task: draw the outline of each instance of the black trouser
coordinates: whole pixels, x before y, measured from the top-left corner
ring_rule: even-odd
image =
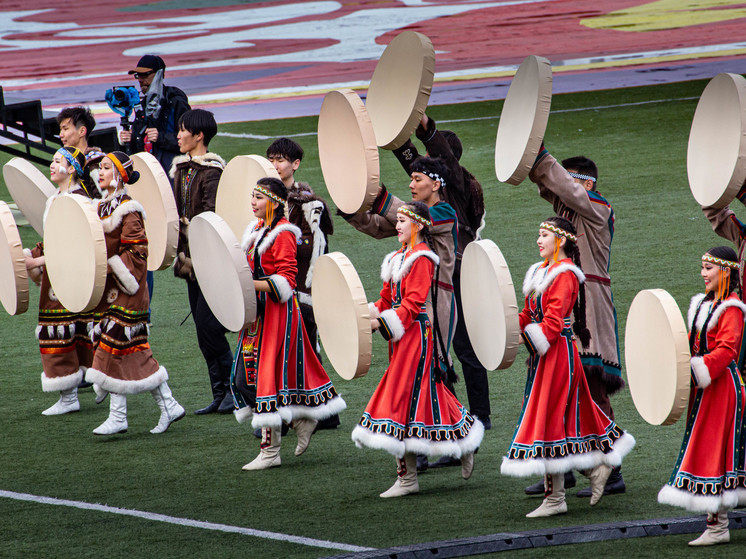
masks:
[[[228,353],[231,353],[231,348],[225,337],[227,331],[214,315],[208,305],[197,282],[187,279],[189,302],[196,330],[198,345],[209,367],[211,363]]]
[[[470,411],[474,415],[485,419],[490,416],[491,410],[489,396],[489,389],[487,372],[478,359],[469,340],[462,307],[460,284],[460,261],[457,261],[454,271],[453,280],[458,315],[456,327],[452,343],[456,355],[462,366],[463,376],[466,388]],[[493,294],[486,294],[487,297]]]

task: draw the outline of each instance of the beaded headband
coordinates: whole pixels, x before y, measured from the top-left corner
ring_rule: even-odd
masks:
[[[541,229],[545,229],[550,231],[557,235],[564,237],[569,240],[573,242],[577,242],[577,236],[548,222],[542,222],[539,227]]]
[[[79,178],[83,176],[83,170],[76,158],[80,151],[77,147],[72,154],[64,147],[57,150],[57,154],[58,153],[64,156],[67,161],[75,170]]]
[[[119,173],[121,177],[124,184],[127,184],[129,177],[124,165],[111,153],[110,153],[105,156],[112,161],[115,167]],[[130,159],[127,166],[132,166],[132,162]]]
[[[397,209],[397,212],[426,227],[432,226],[431,220],[423,217],[408,209],[402,206]]]
[[[588,175],[577,173],[572,172],[568,172],[568,173],[571,177],[576,178],[582,180],[590,180],[595,184],[597,180],[595,177]]]
[[[727,260],[715,257],[708,253],[707,253],[702,256],[702,262],[707,262],[723,267],[731,268],[732,269],[737,270],[741,267],[738,262]]]
[[[85,154],[86,162],[87,163],[94,159],[101,158],[105,157],[105,153],[101,152],[102,151],[93,150]]]
[[[426,171],[417,171],[429,177],[434,181],[439,181],[441,184],[441,188],[445,188],[446,184],[446,183],[445,179],[441,177],[438,173]]]
[[[257,184],[254,189],[269,199],[277,203],[281,204],[285,204],[286,200],[283,199],[278,195],[272,192],[268,189],[262,186]]]

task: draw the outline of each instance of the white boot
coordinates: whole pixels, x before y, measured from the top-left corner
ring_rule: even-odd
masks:
[[[110,402],[110,414],[106,421],[94,430],[93,433],[99,435],[111,435],[126,432],[128,429],[126,395],[111,393]]]
[[[99,384],[93,383],[93,387],[95,395],[95,404],[99,404],[103,403],[106,398],[109,394],[109,393],[101,388]]]
[[[729,532],[729,522],[727,510],[722,510],[715,514],[707,513],[707,527],[704,533],[696,539],[688,543],[689,546],[709,546],[724,543],[729,543],[730,539]]]
[[[399,497],[419,492],[419,487],[416,466],[416,455],[412,453],[406,453],[403,459],[397,459],[397,479],[393,486],[386,491],[380,494],[380,497],[385,498]]]
[[[152,391],[151,393],[155,399],[157,404],[161,411],[159,421],[155,428],[149,430],[153,434],[159,434],[165,432],[173,422],[180,420],[185,416],[185,410],[174,398],[170,389],[165,381]]]
[[[607,480],[612,471],[611,467],[605,464],[600,464],[592,469],[588,475],[590,481],[591,493],[590,505],[592,506],[598,503],[603,496]]]
[[[475,457],[474,453],[469,453],[471,454],[462,455],[461,459],[462,469],[462,479],[469,479],[472,474],[474,466],[474,461]]]
[[[60,391],[60,399],[52,406],[42,412],[42,414],[47,416],[63,414],[80,411],[80,406],[77,394],[77,386],[70,389]]]
[[[251,462],[243,466],[242,470],[250,471],[267,469],[281,466],[280,448],[281,446],[281,428],[262,428],[262,436],[261,449],[259,455]]]
[[[303,454],[309,445],[311,437],[318,423],[315,419],[302,418],[293,420],[293,427],[296,432],[298,440],[294,455],[299,456]]]
[[[545,475],[544,481],[545,491],[545,497],[541,505],[536,509],[530,513],[526,514],[527,518],[547,517],[567,513],[567,505],[565,500],[564,473],[557,474]]]

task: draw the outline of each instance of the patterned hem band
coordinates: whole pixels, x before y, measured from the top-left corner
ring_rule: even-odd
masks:
[[[577,242],[577,236],[572,234],[567,231],[547,222],[542,222],[539,227],[541,229],[545,229],[550,231],[557,235],[562,236],[573,242]]]
[[[446,184],[446,182],[444,178],[443,178],[438,174],[437,173],[424,171],[423,173],[435,181],[439,181],[441,184],[441,188],[445,188]]]
[[[72,155],[65,147],[58,149],[57,153],[63,155],[67,161],[75,170],[79,178],[83,176],[83,170],[76,158],[80,151],[77,147]]]
[[[255,190],[262,194],[267,198],[277,203],[285,205],[286,201],[276,194],[272,192],[268,189],[260,185],[256,185]]]
[[[124,184],[128,184],[129,177],[128,173],[125,168],[125,167],[118,159],[118,158],[111,153],[110,153],[105,156],[112,161],[115,167],[118,171],[121,177]],[[130,160],[128,166],[132,166],[132,161]]]
[[[740,266],[738,262],[730,261],[715,257],[708,253],[707,253],[702,256],[702,261],[711,263],[717,265],[721,267],[725,267],[737,270],[739,270]]]
[[[397,209],[397,213],[399,213],[424,226],[428,227],[432,226],[431,220],[423,217],[408,209],[402,206]]]
[[[576,178],[582,180],[590,180],[594,183],[596,183],[597,179],[596,178],[589,175],[581,174],[580,173],[568,172],[568,173],[571,177]]]

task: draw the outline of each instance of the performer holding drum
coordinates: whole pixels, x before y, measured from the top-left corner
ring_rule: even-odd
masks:
[[[42,415],[57,415],[80,411],[77,389],[93,359],[93,348],[91,338],[94,318],[92,313],[73,313],[64,308],[55,295],[45,268],[44,250],[43,243],[38,243],[34,249],[25,251],[27,268],[33,280],[40,284],[39,321],[36,332],[40,348],[43,370],[41,375],[42,389],[46,392],[60,392],[60,399],[51,407],[43,411]],[[44,215],[44,219],[52,202],[60,196],[75,196],[83,198],[88,204],[98,194],[98,190],[87,190],[81,182],[86,162],[85,155],[77,148],[66,146],[57,151],[50,166],[50,179],[58,188],[57,192],[48,198]]]
[[[176,205],[180,217],[177,253],[178,257],[174,265],[174,274],[187,282],[190,309],[194,320],[198,344],[206,363],[213,396],[213,402],[193,413],[198,415],[214,413],[230,413],[235,409],[230,391],[230,376],[233,359],[231,348],[225,337],[226,330],[215,317],[207,303],[192,270],[188,236],[189,222],[194,216],[206,211],[214,211],[218,184],[226,162],[219,156],[207,150],[210,142],[217,132],[217,124],[212,113],[201,109],[187,110],[179,120],[178,144],[182,154],[174,158],[170,174],[173,180]]]
[[[503,459],[501,473],[513,476],[544,475],[545,497],[541,505],[526,517],[540,517],[566,513],[564,474],[575,468],[585,472],[591,480],[591,505],[595,505],[604,494],[604,488],[612,467],[620,467],[622,459],[635,445],[634,438],[609,419],[592,399],[575,342],[576,335],[587,348],[590,333],[585,322],[584,274],[580,268],[580,255],[575,228],[566,218],[552,217],[541,223],[537,243],[542,261],[530,267],[524,281],[525,306],[519,317],[524,340],[530,355],[527,382],[520,418],[507,456]]]
[[[146,281],[147,261],[147,241],[144,225],[144,211],[141,204],[131,199],[127,193],[126,185],[136,182],[139,177],[128,155],[116,151],[106,155],[100,166],[100,187],[108,194],[99,202],[98,211],[105,234],[108,268],[104,296],[97,310],[103,316],[94,330],[95,352],[92,365],[86,373],[86,379],[94,384],[97,392],[110,392],[110,414],[106,421],[94,430],[94,434],[109,435],[126,432],[128,428],[127,418],[126,395],[151,391],[161,412],[158,424],[150,432],[156,434],[165,432],[172,423],[184,417],[184,408],[174,399],[167,383],[168,373],[154,358],[148,342],[148,328],[147,324],[149,300]]]
[[[234,398],[239,408],[235,415],[239,422],[247,421],[254,409],[252,428],[263,428],[260,455],[244,466],[243,470],[260,470],[279,466],[282,422],[291,423],[298,436],[295,456],[303,454],[308,446],[317,422],[340,412],[347,407],[345,401],[339,396],[317,357],[305,331],[297,298],[294,292],[297,273],[297,244],[302,232],[284,217],[288,194],[281,180],[274,178],[264,178],[259,180],[253,191],[252,206],[256,219],[247,228],[241,244],[246,253],[254,278],[254,287],[259,297],[256,321],[239,334],[239,348],[231,380]]]
[[[390,362],[359,423],[352,432],[352,438],[358,446],[385,450],[396,457],[398,478],[390,489],[379,495],[385,499],[419,492],[415,454],[431,456],[451,456],[462,460],[462,478],[468,479],[473,472],[475,450],[480,446],[484,431],[482,423],[468,412],[444,385],[443,372],[433,366],[438,354],[434,351],[431,323],[426,310],[426,302],[433,285],[435,268],[439,263],[439,258],[431,249],[432,241],[429,230],[432,226],[427,204],[417,201],[398,206],[395,229],[402,248],[386,257],[382,266],[383,287],[378,301],[369,304],[372,328],[379,330],[390,345]]]
[[[704,280],[705,293],[692,297],[688,315],[691,362],[691,390],[684,440],[671,478],[658,494],[658,502],[707,514],[707,528],[699,538],[689,542],[689,546],[706,546],[729,542],[728,510],[746,503],[746,472],[744,468],[743,427],[746,392],[740,370],[742,356],[741,351],[746,313],[746,306],[739,299],[738,257],[730,247],[721,246],[711,249],[703,255],[701,275]]]

